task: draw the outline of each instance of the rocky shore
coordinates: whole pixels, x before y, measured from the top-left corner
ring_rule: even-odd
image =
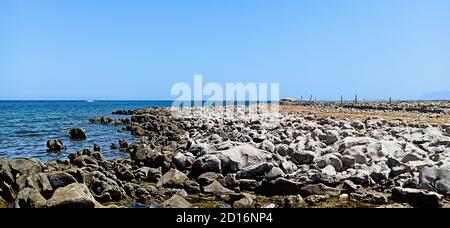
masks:
[[[274,112],[261,109],[249,113],[246,107],[228,107],[229,112],[225,112],[223,107],[191,108],[180,113],[169,109],[154,108],[135,110],[119,110],[112,114],[129,115],[130,119],[114,119],[105,116],[88,121],[93,124],[120,124],[139,139],[139,143],[118,142],[114,147],[130,155],[129,159],[105,160],[100,147],[96,146],[71,154],[67,160],[45,164],[34,158],[12,159],[0,158],[0,207],[32,208],[71,207],[85,208],[96,207],[222,207],[245,208],[302,207],[449,207],[450,185],[450,124],[438,125],[399,119],[391,120],[369,117],[363,120],[322,117],[286,112]],[[49,150],[67,149],[60,142],[55,140],[48,143]],[[79,130],[71,130],[72,137],[82,140],[85,135]],[[415,110],[400,110],[409,113]]]

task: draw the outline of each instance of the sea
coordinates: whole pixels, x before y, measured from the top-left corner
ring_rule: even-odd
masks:
[[[128,117],[124,116],[112,115],[112,112],[118,110],[126,110],[153,107],[170,107],[173,101],[97,101],[93,102],[81,101],[0,101],[0,156],[8,158],[18,158],[31,157],[38,158],[45,162],[49,162],[57,160],[66,160],[69,154],[87,148],[91,148],[95,143],[101,147],[104,158],[127,158],[129,155],[118,150],[111,150],[110,146],[113,142],[117,145],[119,139],[124,139],[131,143],[136,139],[129,132],[121,130],[125,125],[94,125],[89,123],[88,119],[109,116],[114,119]],[[46,142],[51,139],[61,139],[68,150],[57,153],[47,151]],[[80,128],[84,129],[87,135],[87,140],[81,141],[70,140],[69,132],[71,128]]]

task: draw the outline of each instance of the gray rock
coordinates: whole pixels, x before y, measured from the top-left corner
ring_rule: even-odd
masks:
[[[289,174],[294,172],[297,171],[298,168],[297,167],[292,161],[285,161],[281,163],[281,167],[284,172],[284,173]]]
[[[340,140],[339,133],[338,131],[334,130],[329,130],[325,131],[325,138],[324,136],[323,140],[327,145],[332,145],[336,142]]]
[[[53,152],[58,152],[66,149],[66,148],[61,140],[57,139],[55,140],[49,140],[47,141],[47,145],[48,151]]]
[[[268,180],[273,180],[278,178],[286,176],[285,175],[285,174],[281,168],[277,167],[273,167],[270,171],[265,174],[265,179]]]
[[[89,172],[83,173],[84,182],[92,193],[94,198],[98,201],[103,202],[118,201],[126,198],[126,193],[123,188],[119,185],[118,181],[115,180],[98,171]]]
[[[57,189],[61,187],[64,187],[70,184],[75,183],[78,181],[71,175],[65,172],[61,172],[55,171],[57,172],[51,172],[46,175],[53,189]]]
[[[319,184],[314,184],[305,186],[300,189],[300,194],[305,196],[316,195],[322,195],[335,196],[339,196],[341,191],[339,190],[341,189],[329,187],[321,183]]]
[[[38,190],[30,188],[22,188],[17,195],[17,197],[15,203],[15,207],[18,208],[46,208],[47,206],[47,200],[40,194]]]
[[[290,155],[295,151],[287,145],[285,144],[280,144],[276,146],[275,151],[277,153],[282,156],[288,156]]]
[[[361,186],[359,186],[355,184],[351,181],[350,180],[346,180],[343,182],[342,189],[343,191],[348,193],[351,192],[358,190]]]
[[[183,173],[175,169],[171,169],[171,170],[164,174],[157,184],[157,187],[174,188],[183,188],[185,183],[190,179]]]
[[[299,152],[295,152],[291,154],[291,160],[294,164],[299,165],[305,164],[309,164],[313,163],[314,158],[315,160],[316,155],[314,152],[308,151],[303,151]]]
[[[87,186],[83,184],[75,183],[60,188],[55,191],[53,195],[47,202],[47,206],[50,208],[93,208],[96,206],[96,202],[94,198],[91,194]]]
[[[421,170],[419,174],[419,180],[420,188],[432,191],[435,191],[441,194],[446,195],[450,195],[450,168],[442,166],[443,167],[438,167],[434,166],[436,167],[426,167]]]
[[[173,195],[172,197],[161,204],[161,207],[164,208],[191,208],[192,206],[192,204],[190,203],[181,196],[177,195]]]
[[[235,173],[249,166],[260,164],[265,162],[269,162],[272,158],[271,154],[257,149],[252,146],[248,145],[242,145],[229,150],[219,151],[215,154],[221,161],[222,174]]]
[[[95,165],[97,166],[98,164],[94,159],[87,155],[82,155],[77,157],[73,160],[73,164],[81,168],[82,167],[84,167],[88,165]]]
[[[192,167],[191,173],[195,176],[201,175],[201,174],[209,172],[222,173],[222,161],[215,155],[205,155],[196,159],[193,164]]]
[[[162,176],[161,169],[159,168],[142,167],[134,171],[134,175],[136,179],[147,181],[154,183],[159,181],[160,180]]]
[[[152,168],[157,168],[161,167],[164,170],[168,170],[170,166],[170,161],[168,157],[162,153],[149,147],[145,146],[141,146],[131,151],[130,152],[130,157],[133,162],[137,164],[141,164]]]
[[[353,173],[349,179],[350,180],[356,184],[364,186],[369,186],[373,184],[373,181],[371,177],[370,176],[370,172],[366,170],[364,170],[358,169],[354,174]]]
[[[395,201],[408,203],[414,206],[421,207],[439,207],[443,198],[443,196],[435,192],[428,191],[419,189],[403,188],[397,187],[392,190],[392,199]]]
[[[276,148],[275,149],[275,145],[272,142],[268,140],[264,140],[261,145],[261,149],[269,152],[274,153]]]
[[[201,175],[197,178],[197,181],[200,185],[205,186],[206,186],[212,183],[213,181],[218,179],[218,174],[213,172],[208,172]]]
[[[336,171],[341,171],[343,167],[342,163],[340,159],[340,158],[333,154],[327,154],[320,157],[315,158],[314,161],[318,167],[323,168],[324,168],[329,165],[330,165],[334,167]]]
[[[326,167],[322,169],[322,173],[329,176],[335,176],[337,173],[335,169],[332,165],[330,165],[326,166]]]
[[[40,161],[39,159],[31,158],[23,158],[19,159],[13,159],[9,161],[9,164],[12,172],[18,173],[22,175],[31,175],[43,172],[44,166]]]
[[[379,165],[375,165],[372,167],[371,168],[370,172],[371,172],[370,176],[375,182],[380,184],[385,182],[389,180],[389,175],[390,177],[391,170],[387,165],[383,164]]]
[[[209,145],[205,144],[198,144],[196,145],[192,145],[188,152],[192,153],[194,156],[199,157],[210,153],[211,151],[211,149]]]
[[[234,191],[228,189],[224,187],[223,187],[221,183],[215,180],[212,183],[204,187],[203,192],[208,194],[219,195],[225,195],[234,193]]]
[[[355,146],[345,150],[342,154],[344,156],[348,156],[354,159],[356,164],[367,164],[369,160],[370,159],[366,156],[365,151],[367,151],[367,150],[366,146]]]
[[[238,172],[236,178],[239,179],[252,179],[261,180],[265,178],[266,174],[270,172],[272,169],[273,168],[273,164],[269,163],[264,163],[260,164],[247,167],[244,169]]]
[[[26,186],[38,190],[44,197],[49,198],[53,193],[54,189],[51,184],[47,176],[47,174],[43,173],[38,173],[40,174],[35,174],[26,178],[26,181],[25,186],[19,186],[19,188],[22,188]]]
[[[186,170],[186,169],[191,167],[194,162],[195,157],[187,155],[180,152],[178,152],[172,157],[172,161],[175,166],[178,170]]]
[[[343,170],[347,170],[348,168],[352,168],[354,167],[356,163],[356,159],[353,156],[349,155],[345,155],[340,158],[341,162],[342,162]]]
[[[70,129],[70,138],[72,139],[79,140],[83,140],[87,138],[87,137],[83,129],[79,128],[72,128],[74,129]]]

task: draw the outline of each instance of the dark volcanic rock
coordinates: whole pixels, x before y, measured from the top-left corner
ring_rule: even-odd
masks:
[[[405,188],[401,188],[397,187],[392,190],[392,199],[396,201],[408,203],[414,206],[421,207],[439,207],[443,198],[443,196],[434,192],[427,191],[425,190]]]
[[[259,189],[259,192],[265,195],[296,195],[300,193],[300,183],[283,178],[279,178],[274,180],[266,182],[263,182]]]
[[[53,152],[58,152],[62,150],[65,150],[66,148],[61,140],[57,139],[55,140],[49,140],[47,141],[47,145],[48,151]]]
[[[90,119],[89,118],[89,122],[92,124],[101,124],[105,125],[110,124],[113,122],[113,119],[109,117],[100,117],[102,118]]]
[[[73,183],[76,183],[77,181],[73,176],[65,172],[61,172],[57,171],[58,172],[52,172],[47,174],[47,177],[53,189],[58,189],[58,188],[66,186]]]
[[[79,140],[83,140],[87,138],[87,137],[83,129],[79,128],[74,128],[70,130],[70,135],[71,139]]]

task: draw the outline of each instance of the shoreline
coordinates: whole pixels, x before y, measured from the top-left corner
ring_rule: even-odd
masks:
[[[302,207],[448,207],[450,191],[450,140],[446,114],[436,118],[414,113],[415,118],[400,120],[396,118],[381,119],[376,112],[362,112],[319,106],[304,108],[294,105],[281,105],[281,113],[259,112],[248,115],[238,105],[230,115],[224,114],[219,107],[192,108],[193,112],[177,114],[166,108],[152,108],[129,111],[117,111],[113,114],[130,115],[129,121],[121,120],[128,132],[142,139],[123,148],[130,155],[130,159],[119,159],[105,160],[98,148],[88,148],[80,152],[69,155],[69,159],[63,162],[42,163],[36,159],[0,159],[0,207],[104,207],[129,206],[135,202],[147,207],[222,207],[245,208]],[[437,123],[426,123],[432,118],[444,120]],[[76,194],[80,198],[67,198]],[[416,121],[423,117],[425,122]]]

